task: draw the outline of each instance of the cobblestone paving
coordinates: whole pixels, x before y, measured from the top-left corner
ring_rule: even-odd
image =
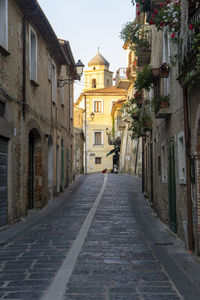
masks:
[[[108,183],[102,199],[93,221],[83,248],[79,256],[76,266],[65,291],[63,299],[70,300],[131,300],[135,299],[156,300],[175,300],[180,299],[180,296],[157,259],[156,259],[150,246],[143,236],[139,228],[133,215],[131,203],[137,195],[140,187],[137,187],[132,176],[124,176],[123,175],[109,175]]]
[[[133,176],[114,174],[109,174],[105,192],[95,215],[93,221],[71,277],[66,287],[62,300],[131,300],[136,299],[151,300],[174,300],[181,299],[177,290],[161,265],[154,255],[152,249],[144,237],[134,217],[132,201],[137,198],[140,191],[140,187],[137,180]],[[66,256],[99,192],[104,178],[104,174],[95,174],[87,177],[82,186],[75,193],[63,194],[60,205],[52,212],[16,239],[0,247],[0,299],[15,300],[36,300],[41,299],[55,277]]]
[[[31,228],[24,234],[13,241],[3,246],[0,246],[0,299],[15,300],[33,300],[41,299],[43,293],[47,289],[63,261],[72,243],[76,237],[81,227],[83,222],[89,211],[103,183],[103,176],[88,176],[84,185],[79,188],[76,193],[72,195],[71,199],[62,199],[60,207],[55,211]]]

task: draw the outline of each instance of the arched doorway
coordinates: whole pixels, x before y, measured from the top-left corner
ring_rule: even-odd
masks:
[[[53,196],[53,141],[51,136],[49,136],[48,141],[48,191],[50,196],[50,200]]]
[[[29,144],[28,159],[29,157],[28,170],[28,209],[38,208],[42,208],[43,190],[43,186],[42,165],[42,148],[41,137],[37,129],[32,129],[29,133]]]

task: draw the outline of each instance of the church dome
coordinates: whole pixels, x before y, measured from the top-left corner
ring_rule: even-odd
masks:
[[[110,67],[109,66],[109,62],[99,53],[97,53],[97,54],[93,59],[89,61],[88,66],[103,65]]]

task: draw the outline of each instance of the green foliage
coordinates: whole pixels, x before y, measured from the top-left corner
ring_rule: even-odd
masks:
[[[138,91],[142,91],[140,90],[144,89],[150,92],[150,88],[152,87],[153,82],[153,78],[151,70],[151,67],[148,65],[144,65],[143,69],[140,71],[138,71],[137,77],[135,83],[135,87]]]
[[[120,33],[120,38],[126,42],[129,42],[130,44],[130,48],[135,51],[137,51],[138,46],[143,47],[149,47],[150,43],[149,39],[150,31],[150,27],[143,24],[139,24],[135,21],[132,22],[127,22],[124,26]]]
[[[137,2],[138,5],[139,3],[140,11],[146,13],[144,12],[149,12],[150,10],[150,8],[151,0],[144,0],[146,1],[142,0],[131,0],[131,1],[134,6]]]
[[[153,98],[151,102],[152,107],[156,110],[160,108],[160,107],[164,105],[161,104],[166,104],[166,107],[169,106],[170,102],[170,96],[169,94],[164,96],[159,96],[158,98],[158,96]]]

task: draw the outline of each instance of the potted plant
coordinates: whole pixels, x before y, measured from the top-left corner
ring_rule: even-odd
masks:
[[[161,108],[164,108],[169,107],[170,97],[169,95],[164,95],[166,96],[160,96],[154,97],[151,103],[155,110],[156,111]]]
[[[170,98],[169,95],[164,95],[166,96],[161,96],[160,99],[160,107],[163,108],[169,107],[169,102]]]
[[[160,66],[160,74],[162,78],[167,78],[169,75],[169,64],[167,63],[162,63]]]
[[[155,79],[156,78],[160,76],[160,68],[153,68],[151,69],[152,75]]]

